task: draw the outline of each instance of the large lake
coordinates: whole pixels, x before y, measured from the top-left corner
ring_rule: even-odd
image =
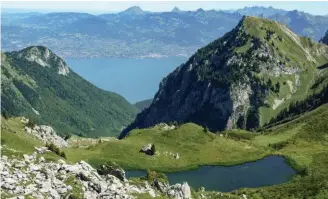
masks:
[[[170,57],[168,58],[146,58],[142,59],[120,58],[99,58],[77,59],[65,59],[66,63],[70,66],[72,70],[98,87],[110,91],[116,92],[126,98],[129,102],[134,103],[138,101],[153,98],[158,89],[160,81],[168,74],[188,59],[184,57]]]
[[[165,173],[169,180],[170,184],[186,182],[192,187],[196,189],[202,186],[207,190],[227,192],[240,188],[249,187],[251,188],[265,186],[279,184],[290,181],[296,173],[285,161],[284,157],[276,156],[270,156],[263,159],[253,162],[246,163],[239,165],[226,167],[222,166],[202,166],[196,170],[182,171],[170,173]],[[145,176],[147,172],[140,170],[127,170],[126,173],[127,177],[138,177]]]

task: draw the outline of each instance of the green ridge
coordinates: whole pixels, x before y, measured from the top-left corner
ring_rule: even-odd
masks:
[[[2,92],[1,109],[2,113],[13,116],[26,116],[30,118],[34,118],[38,123],[52,125],[61,135],[70,134],[75,134],[92,137],[101,136],[116,136],[123,128],[131,122],[137,113],[137,109],[118,94],[100,89],[85,80],[68,68],[69,72],[66,76],[59,74],[59,69],[67,67],[64,61],[46,48],[38,46],[39,47],[30,47],[20,51],[2,54],[1,76],[2,80],[1,85]],[[27,59],[33,57],[37,60],[35,61],[28,61]],[[47,64],[47,66],[42,66],[42,62]]]

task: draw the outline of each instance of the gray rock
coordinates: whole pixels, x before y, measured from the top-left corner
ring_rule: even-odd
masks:
[[[167,195],[175,199],[191,199],[191,193],[190,188],[188,184],[189,183],[184,182],[181,186],[181,184],[177,184],[170,186],[169,187],[167,191]]]
[[[189,186],[187,182],[184,182],[181,188],[182,193],[183,197],[183,198],[187,199],[191,198],[191,191]]]
[[[106,165],[102,165],[101,164],[100,169],[97,170],[100,175],[108,175],[108,174],[112,175],[116,177],[122,181],[126,181],[125,172],[123,169],[117,167]]]
[[[139,152],[146,153],[144,154],[150,155],[154,155],[152,150],[151,149],[154,144],[149,143],[149,144],[144,145],[140,150]]]
[[[57,134],[51,126],[41,125],[40,126],[36,125],[33,129],[29,127],[25,126],[25,128],[24,128],[26,132],[35,136],[39,139],[45,143],[52,143],[57,146],[61,148],[63,147],[67,147],[68,145],[68,144],[64,139],[57,135]],[[42,153],[46,151],[48,149],[42,148],[38,148],[37,151],[38,153]]]
[[[67,192],[67,188],[63,187],[64,188],[58,188],[57,191],[59,194],[63,194]]]
[[[155,179],[153,183],[154,185],[161,193],[165,193],[166,192],[168,188],[168,184],[161,182],[156,179]]]
[[[150,151],[153,144],[150,143],[145,145],[140,149],[140,153],[141,152],[147,153],[146,152]]]
[[[30,156],[26,154],[23,155],[25,161],[28,162],[30,162]]]
[[[36,165],[31,165],[30,167],[30,171],[36,171],[40,170],[40,166]]]

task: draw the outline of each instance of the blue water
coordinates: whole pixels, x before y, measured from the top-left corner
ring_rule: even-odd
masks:
[[[196,189],[202,186],[207,190],[227,192],[240,188],[250,187],[251,188],[272,185],[279,184],[290,181],[296,173],[285,161],[284,157],[276,156],[270,156],[254,162],[244,163],[244,164],[226,167],[220,166],[202,166],[196,170],[182,171],[170,173],[165,173],[169,180],[170,184],[186,182],[192,187]],[[127,170],[126,173],[127,177],[138,177],[145,176],[147,172],[140,170]]]
[[[70,66],[72,70],[98,87],[110,91],[116,92],[126,98],[129,102],[134,103],[138,101],[153,98],[158,89],[160,81],[168,74],[188,59],[184,57],[170,57],[168,58],[147,58],[143,59],[121,58],[98,58],[76,59],[65,59],[66,63]]]

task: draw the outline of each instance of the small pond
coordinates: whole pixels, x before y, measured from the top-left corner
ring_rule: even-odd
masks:
[[[222,166],[202,166],[198,169],[194,170],[182,171],[169,173],[165,173],[169,180],[170,184],[186,182],[192,187],[196,189],[202,186],[207,190],[226,192],[245,187],[258,187],[278,184],[290,181],[296,173],[285,161],[284,157],[278,156],[269,156],[265,158],[257,161],[228,167]],[[127,170],[126,174],[128,178],[145,176],[147,172],[140,170]]]

